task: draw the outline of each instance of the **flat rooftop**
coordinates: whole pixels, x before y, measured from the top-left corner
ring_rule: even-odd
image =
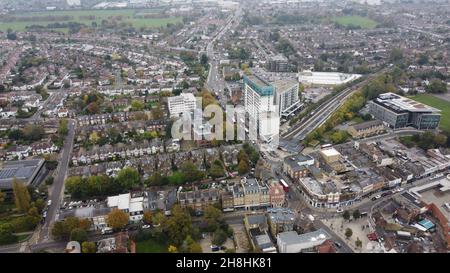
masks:
[[[322,148],[321,153],[324,155],[328,157],[334,156],[338,156],[342,155],[334,148],[332,147],[330,148],[323,149]]]
[[[397,113],[407,112],[421,112],[440,113],[440,110],[427,105],[405,97],[392,93],[386,93],[378,95],[380,96],[373,101],[378,104],[386,107],[392,110]]]
[[[278,79],[270,83],[275,87],[275,90],[280,91],[284,91],[284,90],[292,88],[294,86],[298,86],[298,81],[295,79],[288,78],[284,79]]]
[[[26,184],[30,184],[43,165],[45,161],[42,159],[34,159],[30,160],[9,161],[0,163],[0,189],[12,189],[12,184],[14,179],[18,179]]]
[[[245,77],[247,77],[247,78],[259,87],[270,87],[271,85],[267,82],[259,77],[255,75],[249,75]]]
[[[442,178],[442,179],[426,184],[422,186],[415,187],[409,190],[416,196],[420,196],[420,200],[428,204],[434,203],[437,206],[447,219],[450,223],[450,210],[447,209],[445,204],[450,204],[450,179],[446,177]]]

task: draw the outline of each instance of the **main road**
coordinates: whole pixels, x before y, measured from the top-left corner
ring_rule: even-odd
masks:
[[[63,148],[59,158],[59,161],[54,182],[51,188],[51,192],[49,194],[49,200],[52,200],[51,204],[48,208],[47,215],[43,224],[38,231],[37,242],[48,241],[50,238],[50,229],[52,225],[56,220],[57,212],[59,211],[60,205],[64,190],[64,183],[69,165],[70,156],[73,148],[75,131],[75,120],[68,120],[68,133],[65,139]]]
[[[224,92],[226,85],[225,81],[221,77],[219,69],[220,65],[218,56],[215,56],[214,48],[214,44],[221,39],[222,39],[223,35],[236,26],[240,23],[242,11],[241,9],[237,9],[235,13],[229,18],[225,26],[221,28],[218,32],[208,44],[206,48],[207,55],[209,60],[209,71],[206,83],[206,88],[215,95],[219,98],[219,102],[223,109],[225,109],[227,102],[227,96]]]

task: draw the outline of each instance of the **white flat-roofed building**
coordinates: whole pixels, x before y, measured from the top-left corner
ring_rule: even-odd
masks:
[[[331,239],[331,236],[323,229],[319,229],[312,232],[298,235],[296,231],[292,231],[282,232],[277,235],[277,244],[279,253],[295,253],[311,251],[316,247],[324,243],[327,239]]]
[[[361,75],[357,74],[350,74],[335,72],[317,72],[306,70],[299,73],[298,78],[299,82],[305,85],[310,86],[331,86],[343,84],[353,81],[361,77]]]
[[[341,157],[341,155],[336,149],[332,147],[327,147],[329,148],[322,149],[320,152],[323,158],[329,163],[337,162]]]
[[[125,194],[121,194],[116,196],[112,196],[107,198],[107,206],[110,208],[115,208],[123,211],[129,214],[129,218],[130,222],[138,222],[142,220],[144,211],[144,207],[143,205],[144,201],[144,197],[136,197],[132,198],[130,193]]]
[[[171,117],[177,117],[184,113],[189,113],[193,111],[196,107],[196,100],[195,96],[191,93],[182,93],[178,96],[170,97],[168,99],[168,104],[169,112]]]

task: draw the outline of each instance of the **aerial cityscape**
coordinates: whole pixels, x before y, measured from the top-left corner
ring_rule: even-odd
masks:
[[[0,0],[0,253],[214,253],[227,257],[231,253],[450,253],[450,38],[450,0]],[[196,265],[184,259],[178,267],[213,267],[209,260]],[[271,259],[261,260],[257,267],[270,267]]]

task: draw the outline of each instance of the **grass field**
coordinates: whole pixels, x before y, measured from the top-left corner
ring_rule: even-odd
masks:
[[[130,9],[123,9],[119,10],[85,10],[63,11],[28,12],[17,14],[8,14],[19,19],[11,23],[0,20],[0,31],[5,31],[9,29],[16,31],[23,31],[27,28],[25,26],[36,25],[46,26],[47,24],[59,22],[59,23],[76,22],[90,26],[94,21],[100,26],[101,21],[113,17],[122,16],[122,22],[131,23],[136,28],[145,27],[152,28],[164,26],[170,23],[177,23],[182,21],[182,17],[152,18],[139,18],[139,16],[149,15],[158,13],[161,9],[144,9],[140,10]],[[66,16],[61,20],[48,20],[49,16],[59,17]]]
[[[372,29],[376,27],[378,23],[375,21],[369,18],[360,16],[342,16],[338,17],[334,17],[330,20],[344,26],[348,26],[352,25],[354,26],[358,26],[362,28]]]
[[[418,94],[418,95],[411,97],[410,98],[420,102],[438,109],[442,111],[441,114],[442,114],[440,124],[440,128],[445,131],[450,132],[450,102],[441,99],[429,94]]]
[[[147,240],[139,242],[136,242],[136,252],[139,253],[167,253],[168,247],[168,245],[157,241],[158,240],[156,240],[152,238]]]

